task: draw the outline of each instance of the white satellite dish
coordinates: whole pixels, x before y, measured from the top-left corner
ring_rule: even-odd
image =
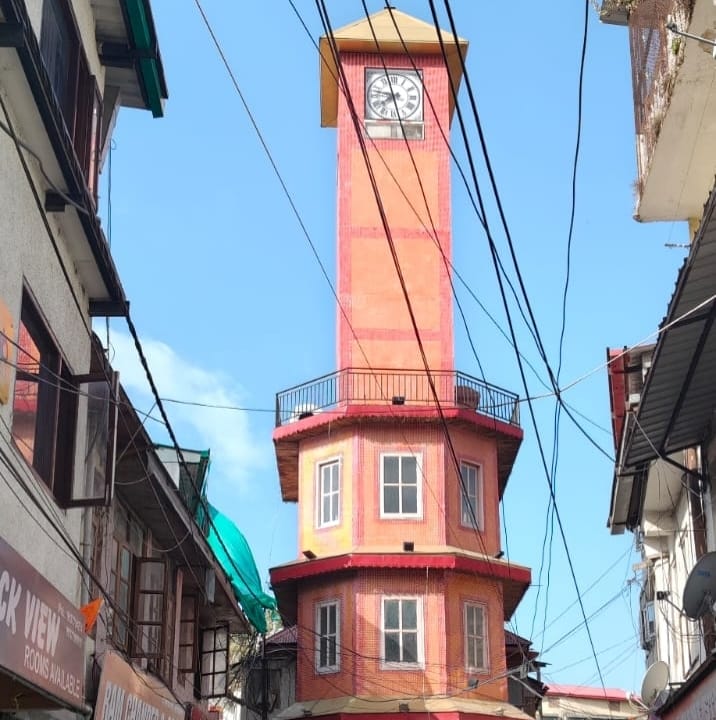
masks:
[[[647,670],[644,676],[641,689],[641,699],[644,705],[651,710],[655,710],[662,706],[668,697],[669,667],[664,661],[656,661]]]
[[[683,596],[683,610],[687,617],[696,621],[709,611],[713,612],[713,606],[716,599],[716,552],[709,552],[701,557],[691,571],[684,587]]]

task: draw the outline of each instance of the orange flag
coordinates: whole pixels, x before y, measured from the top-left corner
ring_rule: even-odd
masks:
[[[99,597],[96,599],[91,601],[80,609],[80,611],[84,617],[85,621],[85,632],[88,633],[92,630],[97,619],[98,615],[103,603],[103,597]]]

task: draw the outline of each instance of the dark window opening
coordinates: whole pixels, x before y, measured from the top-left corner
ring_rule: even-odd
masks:
[[[229,626],[223,625],[203,630],[201,639],[200,658],[200,689],[202,698],[225,697],[228,691],[229,652]]]
[[[12,436],[17,447],[27,462],[58,499],[62,502],[68,493],[68,481],[72,474],[76,402],[71,377],[39,314],[28,295],[24,293],[18,342],[17,365],[13,402]]]
[[[53,92],[91,195],[96,200],[98,165],[100,146],[102,101],[95,77],[90,74],[88,62],[81,46],[81,40],[67,0],[44,0],[40,48]]]
[[[25,292],[23,296],[18,342],[17,363],[13,400],[12,435],[15,444],[26,461],[50,490],[61,507],[108,505],[111,500],[114,475],[114,453],[117,407],[115,400],[118,386],[116,374],[102,375],[73,376],[54,342],[29,294]],[[86,431],[81,436],[85,441],[82,473],[76,473],[74,465],[78,427]]]

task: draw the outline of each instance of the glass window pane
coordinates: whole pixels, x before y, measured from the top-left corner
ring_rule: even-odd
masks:
[[[223,673],[218,675],[214,676],[214,695],[222,695],[226,693],[227,677],[227,673]]]
[[[384,499],[384,512],[392,514],[400,512],[399,497],[399,488],[396,486],[386,486],[383,491]]]
[[[121,547],[119,553],[120,551],[120,576],[123,580],[128,581],[130,573],[131,567],[131,554],[127,548]]]
[[[225,652],[217,652],[215,656],[214,667],[214,672],[222,672],[226,671],[227,667],[227,658]]]
[[[484,667],[483,641],[481,638],[475,638],[474,643],[475,651],[475,667]]]
[[[410,663],[418,663],[417,640],[417,633],[412,632],[403,634],[403,662]]]
[[[336,610],[337,608],[335,604],[328,606],[328,632],[331,634],[335,634],[336,630]]]
[[[418,509],[417,504],[417,486],[404,486],[402,489],[402,512],[406,514],[417,514]]]
[[[201,673],[205,674],[213,672],[213,664],[214,657],[213,653],[202,653],[201,662]]]
[[[400,654],[399,633],[385,633],[385,662],[400,662],[401,659]]]
[[[399,622],[399,607],[400,601],[396,600],[384,600],[384,625],[385,629],[397,629],[400,627]]]
[[[110,384],[105,381],[84,383],[79,386],[81,412],[86,412],[86,423],[85,444],[83,456],[85,461],[85,471],[83,476],[79,476],[79,485],[74,488],[73,499],[104,499],[106,483],[109,479],[107,475],[110,446],[110,413],[112,409]]]
[[[403,484],[417,485],[417,459],[412,456],[405,456],[401,458],[402,464],[402,480]]]
[[[384,483],[389,484],[397,484],[399,480],[399,458],[396,456],[385,456],[383,459],[383,475]]]
[[[466,631],[469,637],[475,634],[475,618],[474,607],[470,606],[466,606]]]
[[[402,600],[403,620],[402,625],[403,629],[412,630],[417,630],[417,600]]]
[[[228,629],[225,627],[217,627],[215,635],[215,648],[218,650],[226,650],[228,647]]]
[[[144,560],[141,561],[139,577],[139,586],[141,590],[145,590],[162,591],[164,587],[165,571],[165,565],[163,561],[150,561]]]
[[[26,461],[33,465],[35,438],[37,421],[39,384],[36,382],[16,379],[13,400],[13,411],[12,432],[13,438]]]
[[[215,634],[216,634],[214,630],[205,630],[202,635],[202,651],[205,652],[213,651],[214,647],[215,639]]]

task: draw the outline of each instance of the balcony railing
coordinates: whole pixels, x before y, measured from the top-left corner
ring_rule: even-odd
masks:
[[[684,39],[673,34],[665,27],[672,21],[680,28],[687,28],[696,0],[643,0],[630,3],[629,24],[636,133],[637,137],[638,185],[641,193],[664,117],[669,104],[677,70],[684,58]]]
[[[435,406],[435,392],[442,408],[466,408],[512,425],[519,426],[519,401],[517,395],[458,371],[434,371],[430,373],[435,389],[434,393],[427,373],[422,370],[356,369],[345,369],[321,377],[278,393],[276,397],[276,427],[334,409],[342,409],[351,404],[419,407]]]

